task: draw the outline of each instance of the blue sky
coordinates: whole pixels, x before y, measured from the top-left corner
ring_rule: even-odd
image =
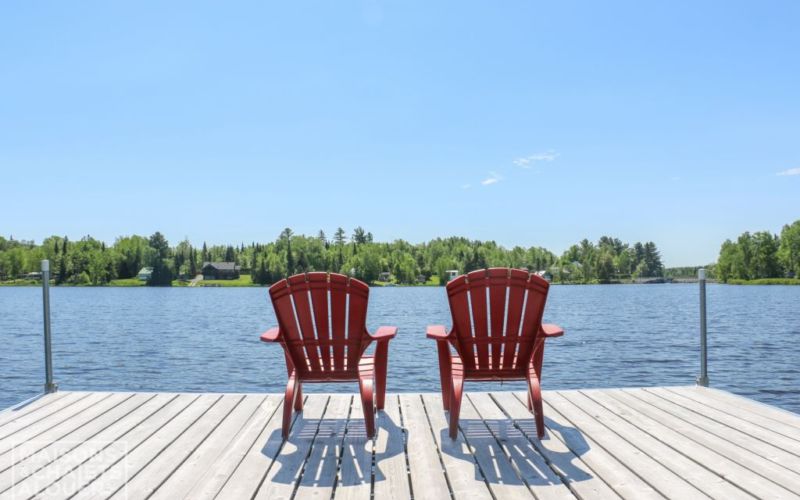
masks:
[[[49,234],[90,235],[111,242],[117,235],[163,231],[174,244],[182,238],[213,243],[273,240],[286,225],[303,234],[364,226],[379,240],[402,238],[416,243],[445,234],[495,240],[504,245],[540,245],[559,253],[584,237],[594,240],[607,233],[627,241],[655,240],[668,266],[705,264],[715,259],[721,242],[746,230],[777,230],[800,216],[800,2],[454,2],[365,2],[3,2],[0,14],[0,233],[38,241]]]

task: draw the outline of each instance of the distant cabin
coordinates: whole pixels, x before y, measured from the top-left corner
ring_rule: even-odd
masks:
[[[137,279],[141,281],[147,281],[152,277],[153,269],[152,267],[142,267],[144,268],[140,269],[137,275]]]
[[[458,270],[446,270],[447,280],[448,282],[453,280],[460,275],[460,274]]]
[[[233,262],[205,262],[201,270],[204,280],[229,280],[238,279],[240,276],[240,266],[238,266]]]
[[[381,272],[379,276],[379,281],[387,282],[391,280],[391,273],[389,272]]]

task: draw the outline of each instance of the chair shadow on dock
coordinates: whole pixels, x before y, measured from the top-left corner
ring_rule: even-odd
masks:
[[[365,423],[362,418],[351,419],[341,418],[303,419],[302,412],[297,414],[288,440],[283,441],[280,429],[274,431],[262,449],[262,454],[275,460],[271,466],[278,469],[270,480],[279,483],[290,484],[299,482],[300,486],[330,486],[335,477],[338,486],[353,486],[386,480],[381,468],[381,461],[404,453],[403,438],[403,429],[386,415],[381,415],[376,421],[376,435],[380,432],[388,432],[390,439],[399,436],[399,442],[387,445],[384,452],[380,452],[373,441],[367,437]]]
[[[441,429],[442,452],[475,465],[475,480],[484,480],[491,484],[542,486],[562,484],[562,481],[577,482],[592,479],[592,475],[575,461],[591,448],[578,429],[561,425],[545,417],[547,433],[544,439],[538,440],[534,419],[513,420],[509,419],[461,419],[459,424],[460,432],[457,440],[451,442],[447,428]],[[570,444],[565,452],[563,446],[554,446],[547,442],[559,439]],[[558,466],[561,477],[555,476],[548,462]],[[510,467],[509,462],[517,469]]]

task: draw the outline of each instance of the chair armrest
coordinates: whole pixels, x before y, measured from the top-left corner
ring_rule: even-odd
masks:
[[[372,339],[376,341],[387,341],[393,339],[396,335],[398,328],[393,326],[380,326],[374,334],[371,334]]]
[[[280,336],[280,331],[278,327],[275,327],[270,329],[259,337],[262,342],[276,342]]]
[[[426,338],[433,339],[438,341],[447,340],[449,339],[452,332],[448,333],[445,326],[439,325],[432,325],[427,327]]]
[[[544,335],[546,338],[555,337],[559,337],[564,335],[564,330],[557,325],[551,324],[542,324],[541,326],[540,333]]]

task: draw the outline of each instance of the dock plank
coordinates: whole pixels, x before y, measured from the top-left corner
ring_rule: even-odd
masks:
[[[249,395],[244,397],[235,407],[171,475],[158,488],[150,498],[154,500],[184,498],[198,481],[212,466],[236,440],[242,430],[268,396],[264,395]]]
[[[548,421],[548,429],[572,451],[577,454],[595,471],[621,496],[628,499],[651,498],[664,498],[664,496],[624,464],[630,457],[619,457],[602,447],[590,436],[585,433],[571,420],[580,418],[580,414],[576,414],[574,409],[556,408],[550,401],[559,397],[557,392],[544,399],[544,413]],[[524,393],[515,395],[521,403],[525,397]]]
[[[182,466],[189,457],[244,399],[243,395],[223,395],[210,408],[184,430],[154,457],[136,472],[129,472],[127,483],[110,498],[125,499],[149,498],[174,472],[178,468]]]
[[[87,461],[96,457],[135,429],[138,424],[155,415],[178,397],[174,394],[140,394],[144,398],[150,398],[145,403],[123,416],[94,436],[52,461],[32,475],[22,480],[15,481],[14,488],[7,493],[13,498],[27,498],[32,495],[41,493],[49,486],[55,483]],[[56,496],[51,492],[43,497],[51,497]],[[61,492],[68,489],[62,484]],[[69,490],[70,494],[77,490]]]
[[[731,404],[743,411],[787,425],[796,429],[800,430],[800,415],[741,396],[725,391],[709,387],[686,387],[682,389],[687,392],[695,392],[701,394],[708,401],[717,401],[723,403]]]
[[[542,441],[538,439],[533,416],[526,406],[510,392],[490,393],[490,396],[518,430],[527,437],[529,441],[551,468],[572,491],[580,498],[621,498],[618,494],[574,452],[568,448],[565,443],[552,435],[546,435]]]
[[[347,423],[354,397],[351,395],[333,394],[330,399],[316,436],[313,440],[311,449],[305,460],[295,494],[298,498],[307,498],[311,496],[322,498],[332,498],[337,479],[337,471],[340,466]]]
[[[411,488],[415,499],[435,500],[450,497],[450,489],[438,451],[438,446],[433,437],[431,428],[425,414],[425,409],[419,394],[400,394],[398,398],[403,420],[407,433],[407,455]],[[482,498],[491,498],[484,484],[478,491]]]
[[[129,482],[133,478],[156,457],[173,442],[177,439],[221,399],[222,395],[201,395],[184,410],[149,436],[134,449],[125,454],[122,458],[102,473],[100,478],[85,485],[73,498],[80,499],[90,499],[107,498],[121,490],[125,494],[137,497],[137,490],[127,487]]]
[[[460,428],[455,441],[449,437],[449,428],[447,416],[444,412],[440,395],[423,394],[422,398],[425,410],[433,436],[439,451],[449,482],[454,498],[479,498],[492,497],[491,489],[484,476],[479,465],[471,453],[463,432]]]
[[[92,396],[73,408],[74,412],[67,418],[53,423],[52,427],[46,428],[35,426],[25,429],[9,437],[7,443],[11,443],[13,447],[10,451],[0,454],[0,471],[7,472],[17,463],[25,462],[27,458],[50,446],[55,442],[64,439],[77,429],[97,416],[111,409],[131,396],[130,394],[100,394]],[[25,469],[24,465],[18,468],[14,466],[14,472],[23,472]]]
[[[560,478],[547,464],[545,460],[533,446],[525,435],[508,420],[503,412],[491,398],[488,393],[467,393],[467,399],[475,410],[476,415],[512,465],[517,475],[536,498],[544,500],[551,499],[574,499],[575,495],[567,487]]]
[[[705,499],[710,498],[679,475],[674,472],[630,442],[626,440],[598,419],[598,415],[584,405],[579,393],[572,391],[565,391],[554,394],[550,394],[547,400],[548,404],[567,417],[574,426],[580,429],[586,439],[595,443],[608,453],[612,455],[628,469],[665,497],[674,496],[686,499]]]
[[[702,467],[697,467],[697,463],[628,422],[612,411],[593,400],[590,396],[598,391],[588,390],[587,391],[565,392],[559,394],[594,417],[593,418],[646,454],[711,498],[728,499],[749,498],[753,497],[718,475]],[[668,485],[671,493],[673,487]]]
[[[792,491],[755,472],[736,460],[736,450],[732,456],[728,454],[730,449],[722,450],[709,446],[701,433],[699,441],[694,439],[697,430],[683,421],[672,419],[667,415],[621,390],[607,390],[600,393],[593,393],[592,398],[611,409],[616,407],[618,414],[627,420],[678,451],[690,457],[701,466],[708,468],[754,496],[778,498],[798,498]],[[614,401],[616,405],[609,403]]]
[[[70,392],[55,392],[57,393],[44,394],[33,400],[27,402],[27,404],[23,403],[1,410],[0,411],[0,432],[2,432],[2,427],[12,421],[23,418],[27,420],[32,420],[35,413],[43,411],[45,407],[65,397],[74,398],[79,394]]]
[[[267,399],[260,404],[248,422],[232,440],[228,448],[206,471],[196,482],[192,489],[183,496],[178,495],[173,498],[184,498],[196,500],[209,500],[215,498],[228,480],[247,457],[254,456],[264,462],[273,460],[274,455],[266,454],[264,444],[280,425],[280,412],[276,412],[281,406],[282,398],[277,395],[268,395]],[[253,480],[253,492],[262,477],[258,476],[258,480]],[[246,477],[242,470],[236,480]],[[255,467],[250,467],[249,470],[253,471]],[[242,469],[248,469],[245,465]],[[257,474],[251,474],[252,478]]]
[[[374,439],[367,439],[364,418],[364,411],[359,397],[353,397],[352,404],[343,441],[339,474],[333,496],[334,500],[369,500],[372,493],[372,467],[374,448]]]
[[[760,414],[749,409],[741,402],[744,398],[719,391],[713,391],[705,388],[685,387],[668,387],[662,389],[691,400],[710,408],[733,415],[742,420],[767,429],[795,441],[800,441],[800,427],[787,423],[791,418],[787,419],[784,411],[777,412],[780,418],[776,419],[774,413],[770,411]]]
[[[490,428],[477,412],[469,398],[465,396],[462,401],[459,426],[467,444],[469,457],[464,457],[465,460],[473,459],[477,462],[482,478],[487,482],[492,493],[497,498],[522,499],[530,499],[534,497],[527,484],[521,477],[517,469],[513,466],[508,454],[504,450],[492,433]],[[448,437],[442,436],[443,441]]]
[[[407,499],[411,497],[410,482],[407,463],[406,450],[407,436],[403,427],[400,409],[400,398],[396,395],[387,395],[385,403],[385,411],[379,411],[376,420],[377,432],[374,451],[375,461],[375,467],[373,471],[374,481],[374,495],[375,499],[396,500]]]
[[[41,433],[76,414],[108,395],[106,394],[81,393],[68,398],[63,398],[48,406],[44,412],[36,414],[33,419],[19,418],[15,419],[0,429],[0,454],[8,452],[16,444],[29,440]]]
[[[274,429],[260,449],[262,457],[250,454],[237,470],[220,493],[219,498],[253,498],[253,492],[257,490],[256,498],[265,499],[291,498],[297,482],[321,423],[329,402],[329,397],[315,395],[307,398],[302,413],[295,413],[296,417],[288,440],[284,442],[281,437],[281,407],[276,412]],[[252,485],[245,484],[246,478],[256,470],[259,474],[259,481],[251,492]],[[242,479],[236,476],[240,469],[247,474]]]
[[[734,456],[743,465],[763,475],[767,475],[772,481],[800,492],[800,458],[794,455],[718,423],[704,416],[694,413],[644,390],[631,391],[623,390],[627,394],[633,396],[659,410],[679,424],[679,420],[691,426],[690,433],[692,437],[705,445],[724,453],[729,457]]]
[[[723,425],[728,429],[734,430],[743,435],[751,437],[792,454],[796,457],[800,457],[800,440],[796,440],[761,426],[742,419],[737,415],[724,412],[664,389],[654,388],[648,388],[647,391],[690,411]]]
[[[44,434],[37,437],[36,441],[25,443],[24,453],[14,453],[16,460],[11,471],[11,466],[0,472],[0,492],[6,491],[14,484],[18,484],[59,458],[86,442],[92,440],[95,436],[113,423],[156,395],[132,394],[118,394],[110,397],[103,401],[103,405],[96,405],[92,414],[79,419],[75,418],[61,424],[60,434],[52,435]],[[56,427],[50,431],[57,431]]]

